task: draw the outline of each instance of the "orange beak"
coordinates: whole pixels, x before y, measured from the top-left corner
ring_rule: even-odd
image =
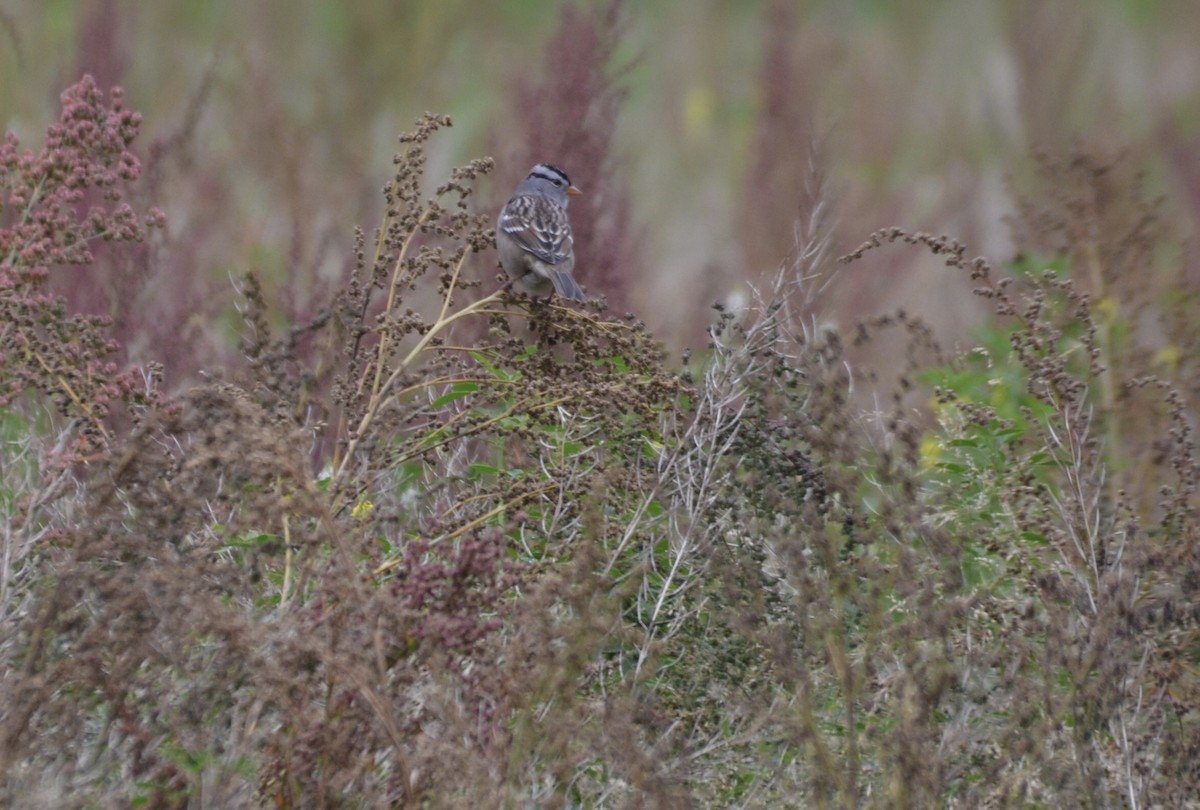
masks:
[[[567,188],[565,193],[569,196],[577,196],[582,194],[583,192],[578,188],[572,185]]]

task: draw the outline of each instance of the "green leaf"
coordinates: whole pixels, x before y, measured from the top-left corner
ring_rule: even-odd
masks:
[[[431,403],[431,407],[436,409],[474,393],[478,390],[478,385],[473,382],[464,382],[456,383],[450,387],[449,391],[438,397]]]
[[[496,366],[489,361],[483,353],[476,351],[470,352],[470,356],[477,362],[487,371],[494,376],[499,376],[499,372]]]
[[[1034,545],[1038,545],[1043,546],[1048,545],[1048,541],[1044,535],[1038,532],[1032,531],[1023,531],[1020,535],[1024,540]]]
[[[629,366],[625,357],[619,356],[613,356],[598,358],[592,362],[596,365],[610,365],[618,372],[624,374],[629,372]]]

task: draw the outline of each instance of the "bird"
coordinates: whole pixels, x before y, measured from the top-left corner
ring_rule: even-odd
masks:
[[[577,301],[587,300],[583,290],[571,275],[575,262],[572,231],[567,213],[569,198],[581,194],[563,170],[553,165],[537,164],[519,184],[499,215],[496,228],[496,242],[500,263],[510,279],[508,283],[531,295],[549,295],[554,291],[561,297]]]

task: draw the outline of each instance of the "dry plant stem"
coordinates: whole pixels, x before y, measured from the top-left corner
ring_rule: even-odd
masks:
[[[393,743],[391,753],[400,776],[399,780],[403,796],[402,806],[411,806],[412,798],[412,772],[405,755],[405,736],[397,724],[386,702],[371,684],[359,677],[352,677],[353,685],[375,711],[386,733]]]
[[[338,488],[344,477],[360,441],[381,407],[390,399],[388,392],[400,376],[427,347],[432,340],[451,324],[463,317],[480,312],[487,306],[499,299],[499,293],[494,293],[467,306],[451,315],[447,315],[456,281],[468,253],[464,253],[455,267],[437,320],[399,363],[385,381],[375,386],[362,419],[348,441],[345,453],[333,477],[334,488]],[[381,374],[384,353],[381,347],[377,369],[377,376]]]
[[[515,381],[494,379],[483,377],[458,376],[454,377],[442,377],[429,380],[423,380],[396,392],[396,396],[402,396],[427,389],[464,383],[486,384],[515,385]],[[460,348],[454,347],[448,350],[454,351],[471,352],[476,350],[469,347]],[[445,351],[448,347],[434,347],[439,351]]]
[[[728,455],[737,440],[746,406],[745,393],[737,368],[756,354],[749,346],[736,350],[724,345],[725,360],[706,372],[704,386],[694,417],[679,436],[670,455],[660,458],[655,484],[638,506],[626,532],[609,562],[606,573],[615,565],[651,502],[660,497],[664,483],[674,486],[669,496],[682,507],[683,525],[673,509],[670,530],[674,537],[670,569],[664,576],[647,620],[645,637],[640,645],[634,675],[639,674],[648,660],[655,641],[672,635],[677,628],[662,625],[664,610],[695,581],[680,571],[700,547],[709,522],[698,519],[700,505],[709,503],[725,481],[717,466]],[[778,321],[776,302],[786,306],[786,298],[781,295],[783,272],[776,280],[771,301],[761,300],[761,316],[747,337],[748,345],[767,334]]]
[[[47,179],[44,176],[38,183],[31,195],[30,200],[22,213],[20,221],[16,228],[24,227],[28,222],[31,213],[34,209],[39,201]],[[10,265],[14,265],[22,244],[14,240],[8,256],[6,258],[4,263]],[[0,206],[0,212],[4,208]]]
[[[1080,538],[1071,507],[1052,492],[1050,498],[1059,511],[1078,560],[1090,576],[1083,576],[1064,552],[1063,557],[1078,583],[1087,595],[1089,607],[1094,617],[1098,612],[1096,588],[1102,584],[1102,576],[1099,549],[1102,519],[1100,497],[1103,482],[1089,492],[1089,476],[1084,468],[1086,456],[1083,447],[1089,420],[1073,420],[1070,408],[1064,411],[1064,438],[1048,423],[1046,429],[1052,443],[1065,449],[1069,455],[1069,461],[1058,465],[1067,483],[1067,491],[1072,498],[1078,511],[1077,517],[1084,535]],[[1092,474],[1104,481],[1103,468]]]
[[[433,200],[423,211],[416,225],[408,234],[399,251],[394,263],[385,310],[385,314],[392,311],[396,300],[403,265],[413,238],[420,229],[434,214]],[[378,393],[388,346],[388,333],[384,332],[381,336],[377,356],[376,371],[372,383],[372,398]],[[383,253],[393,214],[389,213],[388,217],[379,229],[376,241],[375,251],[371,266],[377,266]],[[344,411],[339,419],[338,436],[343,435],[346,428],[346,419]],[[343,469],[350,453],[339,463],[335,452],[334,463],[339,471]],[[447,304],[453,287],[453,283],[447,292]],[[360,382],[358,391],[361,393],[365,376]],[[461,259],[455,271],[455,277],[462,263]],[[405,159],[409,156],[406,148],[404,155]],[[366,302],[362,314],[366,312]]]
[[[556,485],[551,483],[527,492],[523,493],[500,505],[449,533],[434,539],[434,543],[443,542],[454,539],[474,529],[495,517],[527,501],[556,489]],[[403,562],[403,557],[397,556],[378,565],[372,573],[379,575],[391,570]]]
[[[52,370],[39,353],[28,348],[27,341],[26,357],[34,359],[48,375],[52,376],[72,401],[82,412],[86,414],[93,425],[99,433],[107,441],[110,437],[101,420],[95,415],[88,403],[82,400],[74,390],[67,380]]]
[[[711,491],[719,483],[714,477],[717,461],[725,457],[736,438],[739,424],[744,408],[744,403],[729,420],[730,427],[721,435],[722,410],[714,407],[711,415],[715,418],[715,428],[702,431],[709,423],[698,418],[692,422],[670,456],[660,468],[658,482],[641,502],[616,552],[611,557],[605,572],[609,572],[632,535],[633,527],[639,524],[642,516],[652,501],[658,498],[662,483],[679,479],[678,466],[686,460],[684,450],[700,449],[700,445],[709,445],[699,453],[704,461],[698,489],[693,496],[693,503],[706,503]],[[670,596],[677,596],[670,591],[681,567],[692,548],[693,533],[698,530],[697,521],[691,520],[683,531],[679,532],[679,544],[669,572],[661,586],[649,619],[647,633],[640,647],[634,675],[638,675],[648,658],[660,624],[659,619]]]
[[[1104,306],[1101,310],[1104,330],[1097,330],[1096,338],[1100,352],[1100,370],[1101,400],[1104,411],[1104,424],[1108,437],[1108,449],[1104,455],[1110,464],[1115,461],[1115,454],[1121,443],[1120,421],[1117,417],[1117,402],[1115,372],[1112,366],[1111,333],[1113,317]],[[1095,232],[1091,232],[1083,241],[1086,263],[1093,291],[1098,300],[1103,301],[1107,298],[1101,255]],[[1112,503],[1117,502],[1118,483],[1116,475],[1109,478],[1108,495]],[[1091,189],[1092,196],[1088,206],[1094,210],[1088,221],[1096,223],[1094,189]]]
[[[948,237],[934,237],[930,234],[921,232],[911,233],[895,226],[871,233],[866,241],[849,254],[842,256],[838,261],[844,264],[860,259],[865,253],[899,241],[913,245],[923,245],[935,255],[944,256],[947,266],[968,270],[972,274],[972,280],[983,286],[995,300],[1004,302],[1004,314],[1017,322],[1024,333],[1033,335],[1038,333],[1038,317],[1024,313],[1014,302],[1003,284],[999,284],[991,277],[991,265],[981,257],[968,261],[965,257],[966,245]],[[1056,412],[1062,412],[1071,398],[1058,378],[1047,380],[1047,386],[1051,399],[1049,403]]]
[[[524,399],[519,401],[502,413],[477,425],[472,427],[469,433],[478,433],[483,431],[524,408],[529,413],[554,407],[569,401],[572,397],[561,397],[545,403],[534,405],[528,405],[533,399]],[[398,465],[405,463],[418,455],[438,448],[450,443],[461,440],[462,435],[450,437],[430,444],[420,444],[411,452],[397,458],[391,463]],[[448,420],[439,430],[444,430],[455,424],[459,419],[465,417],[465,411]]]
[[[408,235],[403,243],[394,263],[392,275],[385,312],[391,312],[394,305],[398,284],[401,269],[413,236],[427,220],[432,212],[431,204],[423,211],[416,225]],[[384,252],[388,232],[394,216],[394,212],[390,211],[378,231],[374,255],[371,265],[372,269],[377,266]],[[385,332],[381,337],[378,356],[381,361],[377,368],[377,373],[373,384],[377,387],[379,383],[379,373],[382,368],[382,359],[386,356],[387,336]],[[403,157],[406,162],[409,157],[409,150],[406,146]]]
[[[432,204],[427,207],[405,239],[395,260],[384,313],[389,313],[394,310],[404,262],[414,237],[425,223],[435,214]],[[376,371],[372,384],[372,396],[378,395],[385,360],[389,347],[388,332],[384,331],[381,335],[377,356]],[[453,279],[445,299],[442,310],[443,316],[449,303],[454,284]],[[379,244],[377,251],[381,249],[382,242],[387,231],[386,226],[380,230]],[[462,263],[461,259],[455,269],[455,279]]]
[[[293,555],[290,531],[289,515],[286,512],[283,517],[283,532],[285,548],[285,562],[284,573],[281,591],[281,605],[288,603],[290,596],[292,571],[293,565]]]

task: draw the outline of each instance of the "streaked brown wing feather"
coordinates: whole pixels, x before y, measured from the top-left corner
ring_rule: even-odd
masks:
[[[547,264],[556,265],[565,261],[571,256],[573,237],[565,211],[553,205],[539,204],[540,199],[526,195],[513,197],[506,206],[498,226],[524,250]]]

